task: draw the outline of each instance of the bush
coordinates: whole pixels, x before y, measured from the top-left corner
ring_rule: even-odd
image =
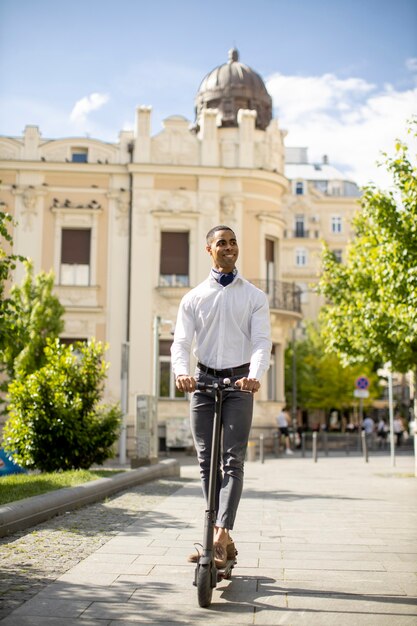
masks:
[[[5,425],[3,436],[3,446],[23,468],[53,471],[73,469],[87,469],[94,463],[100,464],[114,455],[112,447],[117,438],[121,414],[119,405],[100,405],[107,366],[103,358],[104,348],[100,342],[78,343],[73,346],[64,346],[57,340],[47,340],[45,351],[46,362],[43,367],[29,375],[18,376],[9,386],[9,418]]]

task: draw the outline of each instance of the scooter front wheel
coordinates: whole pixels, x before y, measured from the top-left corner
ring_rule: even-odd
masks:
[[[200,607],[205,608],[209,607],[211,603],[213,590],[212,583],[212,567],[211,563],[206,565],[199,565],[197,572],[197,582],[198,602]]]

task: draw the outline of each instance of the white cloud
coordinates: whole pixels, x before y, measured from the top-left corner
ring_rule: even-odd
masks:
[[[405,63],[407,69],[411,72],[417,72],[417,58],[413,57],[412,58],[408,58]]]
[[[90,112],[98,109],[108,102],[109,98],[108,94],[102,94],[96,92],[82,98],[76,102],[71,112],[70,116],[70,120],[76,124],[83,124],[87,121],[87,116]]]
[[[395,138],[406,138],[407,121],[417,110],[417,87],[398,91],[390,85],[379,87],[359,78],[338,79],[334,74],[307,77],[276,74],[267,80],[267,87],[272,97],[280,125],[288,131],[286,146],[308,146],[310,161],[320,161],[324,154],[328,155],[331,163],[336,165],[360,185],[371,181],[383,187],[390,185],[390,180],[384,168],[378,168],[376,163],[381,157],[381,150],[393,154]]]

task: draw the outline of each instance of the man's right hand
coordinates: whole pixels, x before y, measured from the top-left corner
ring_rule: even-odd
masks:
[[[190,393],[196,390],[196,383],[195,378],[189,375],[179,375],[176,379],[176,387],[181,391]]]

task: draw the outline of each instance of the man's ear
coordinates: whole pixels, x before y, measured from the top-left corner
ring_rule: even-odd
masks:
[[[206,250],[211,256],[211,247],[210,245],[206,245]]]

